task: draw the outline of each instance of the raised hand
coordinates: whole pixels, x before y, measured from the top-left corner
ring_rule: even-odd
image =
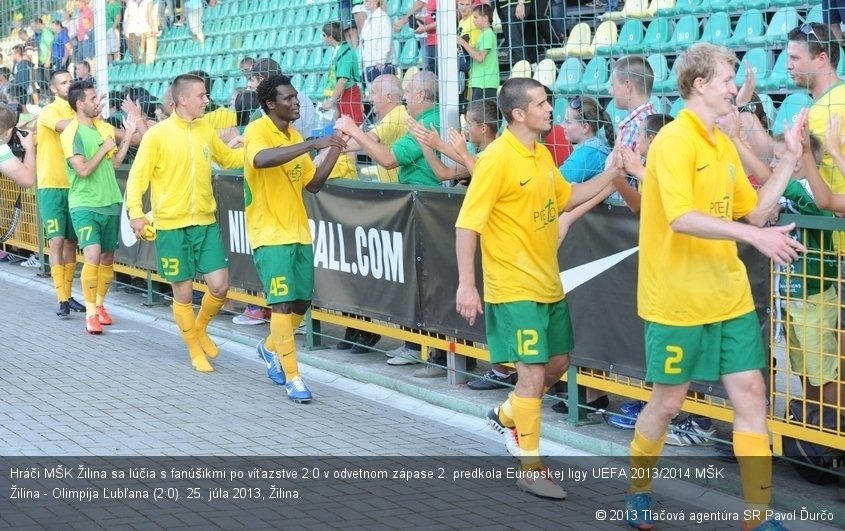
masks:
[[[795,228],[795,222],[788,225],[769,227],[758,229],[758,233],[752,241],[752,245],[765,255],[781,266],[786,266],[798,258],[798,253],[806,253],[807,249],[801,243],[790,236],[790,232]]]
[[[834,154],[838,154],[842,153],[842,145],[841,118],[839,114],[833,114],[829,120],[826,135],[826,148],[829,153]]]

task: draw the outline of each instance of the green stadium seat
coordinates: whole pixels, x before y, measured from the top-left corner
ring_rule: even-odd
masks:
[[[809,107],[812,103],[812,98],[807,94],[803,92],[795,92],[787,96],[781,104],[778,110],[774,121],[772,125],[772,133],[776,135],[783,132],[783,126],[784,122],[793,123],[796,116],[803,108]]]
[[[693,13],[696,7],[702,0],[677,0],[671,8],[658,8],[656,15],[659,17],[668,17],[689,14]]]
[[[653,92],[660,93],[673,92],[677,90],[677,75],[678,61],[675,60],[665,80],[661,82],[655,82],[653,88]]]
[[[416,65],[419,61],[419,53],[416,39],[407,39],[404,44],[399,56],[399,63],[400,67],[405,68]]]
[[[293,86],[298,90],[296,91],[301,91],[304,85],[305,81],[304,75],[297,73],[290,77],[292,87]]]
[[[605,95],[609,93],[609,74],[610,72],[608,60],[603,57],[594,57],[589,61],[585,67],[580,86],[582,92],[595,95]]]
[[[678,20],[671,38],[667,42],[661,43],[656,43],[652,46],[652,50],[668,52],[671,51],[680,51],[686,48],[698,40],[700,31],[699,20],[696,15],[685,15]]]
[[[611,45],[597,45],[595,51],[596,55],[609,56],[619,56],[627,54],[629,50],[632,46],[637,45],[643,41],[645,30],[642,20],[636,19],[630,19],[625,22],[620,30],[615,43]]]
[[[651,96],[650,101],[657,112],[658,113],[666,113],[666,101],[662,97],[655,95]]]
[[[305,72],[319,72],[321,69],[323,54],[323,49],[315,47],[310,53],[305,66]]]
[[[672,117],[677,117],[678,113],[686,106],[682,97],[677,97],[671,106],[669,113]]]
[[[292,68],[290,72],[291,74],[296,73],[304,73],[307,71],[308,49],[303,48],[298,51]]]
[[[761,92],[758,96],[763,106],[764,113],[768,118],[770,122],[775,114],[774,108],[774,104],[771,97],[767,94]]]
[[[210,97],[211,100],[221,105],[227,105],[231,97],[231,93],[227,93],[227,88],[224,79],[219,77],[214,77]]]
[[[623,119],[627,116],[628,112],[627,110],[617,108],[616,103],[612,100],[606,105],[605,109],[611,121],[613,127],[614,133],[618,132],[619,125]]]
[[[767,49],[761,48],[754,48],[745,53],[737,69],[736,80],[736,84],[741,87],[744,83],[747,70],[749,66],[755,75],[755,91],[757,87],[763,87],[763,81],[767,79],[771,73],[771,62],[770,55]]]
[[[771,0],[731,0],[729,7],[730,10],[735,11],[743,9],[759,9],[764,10],[770,8]]]
[[[731,33],[731,25],[730,18],[726,12],[715,12],[709,16],[703,28],[700,40],[702,41],[720,45],[727,40]]]
[[[654,84],[655,86],[661,83],[664,83],[668,76],[669,70],[667,59],[662,53],[653,53],[646,58],[653,71],[654,77]]]
[[[696,4],[696,5],[692,12],[695,14],[704,14],[722,11],[730,11],[729,5],[731,0],[702,0]]]
[[[301,89],[301,91],[314,100],[314,96],[322,93],[322,78],[320,74],[316,73],[310,73],[305,79],[304,83]],[[321,97],[317,99],[322,99]]]
[[[280,67],[283,73],[288,74],[293,70],[295,61],[297,56],[297,50],[293,48],[288,48],[285,52],[284,58],[282,63],[280,63]]]
[[[656,46],[666,42],[671,38],[671,27],[669,18],[659,18],[651,21],[646,29],[645,35],[640,43],[631,45],[628,50],[628,53],[647,53],[654,50]]]
[[[566,110],[568,106],[568,99],[564,97],[556,97],[555,99],[553,115],[553,122],[558,124],[562,124],[565,120],[565,116]]]
[[[552,90],[557,95],[567,95],[577,94],[579,89],[584,72],[584,65],[580,58],[568,58],[561,66],[556,80]]]
[[[799,25],[799,19],[797,10],[792,7],[785,7],[777,10],[772,17],[764,36],[745,39],[749,45],[774,44],[780,42],[784,42],[789,31]]]
[[[327,72],[331,64],[333,53],[332,49],[326,48],[323,53],[320,65],[320,71]],[[394,41],[394,50],[398,52],[401,50],[401,42],[397,41]]]
[[[761,81],[764,88],[769,91],[776,91],[784,88],[791,89],[795,88],[796,86],[787,70],[788,55],[786,48],[778,54],[770,74],[765,80],[758,80],[758,87]]]
[[[777,7],[792,6],[801,6],[805,4],[807,0],[771,0],[772,5]]]
[[[805,17],[805,23],[823,23],[822,5],[815,5],[808,11]]]
[[[730,37],[725,44],[727,47],[732,48],[746,46],[753,40],[758,40],[762,39],[765,33],[765,19],[763,13],[757,10],[747,10],[741,15],[736,24]]]

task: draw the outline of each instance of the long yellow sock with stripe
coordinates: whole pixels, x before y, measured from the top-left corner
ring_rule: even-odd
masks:
[[[201,346],[206,355],[210,358],[216,358],[219,352],[217,345],[211,339],[207,333],[207,327],[210,322],[219,312],[222,308],[225,302],[225,298],[221,299],[213,296],[210,292],[206,292],[203,296],[196,320],[197,336]]]
[[[295,332],[296,330],[301,324],[304,319],[305,315],[303,314],[292,313],[291,316],[292,324],[292,328]]]
[[[108,293],[114,277],[114,265],[112,264],[106,265],[100,264],[99,269],[96,299],[96,306],[103,306],[105,297]]]
[[[72,287],[76,271],[76,260],[70,263],[66,263],[64,266],[65,270],[64,276],[65,284],[65,289],[66,301],[72,297]]]
[[[734,452],[740,468],[746,514],[760,515],[758,518],[746,520],[747,527],[753,528],[764,521],[764,515],[771,501],[772,457],[768,436],[763,434],[740,432],[733,432]]]
[[[81,284],[86,310],[86,318],[91,317],[96,315],[96,306],[99,276],[99,266],[85,262],[83,265],[81,273]]]
[[[648,439],[637,429],[635,429],[634,437],[630,445],[630,459],[632,470],[636,470],[631,473],[631,483],[630,492],[635,493],[650,492],[652,488],[651,474],[645,471],[654,468],[661,454],[665,441],[665,433],[660,439],[655,441]]]
[[[58,265],[50,267],[51,276],[55,292],[59,303],[67,301],[65,281],[65,269],[63,265]]]
[[[510,428],[512,428],[515,426],[514,421],[514,417],[513,408],[512,404],[513,392],[510,392],[507,399],[499,406],[498,415],[499,419],[503,426]]]
[[[270,339],[274,346],[282,368],[288,381],[298,376],[298,364],[293,336],[292,319],[292,315],[288,314],[273,312],[270,321]]]
[[[521,462],[522,470],[530,470],[543,467],[539,456],[541,413],[542,400],[538,398],[521,397],[514,394],[510,397],[513,413],[513,418],[517,432],[520,449],[522,453]]]
[[[195,318],[193,311],[193,305],[190,303],[181,303],[174,300],[173,305],[173,313],[175,322],[179,328],[188,350],[192,365],[197,371],[204,372],[211,372],[214,370],[208,361],[198,340]]]

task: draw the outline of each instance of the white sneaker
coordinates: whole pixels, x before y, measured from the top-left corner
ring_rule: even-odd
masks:
[[[668,426],[665,444],[676,446],[707,446],[715,444],[712,438],[715,434],[716,430],[711,424],[706,428],[702,427],[694,417],[690,416]]]
[[[526,473],[526,477],[520,477],[517,481],[517,487],[523,491],[539,497],[561,500],[566,499],[568,493],[553,481],[548,473],[548,470],[533,470]]]
[[[307,326],[305,322],[303,322],[295,329],[294,334],[295,335],[307,335]]]
[[[401,366],[421,363],[421,351],[412,350],[406,347],[403,347],[395,351],[389,352],[390,359],[387,360],[387,364],[394,366]]]
[[[41,268],[41,262],[36,254],[31,254],[31,256],[25,261],[19,265],[23,267],[34,268]]]
[[[506,448],[509,454],[514,457],[518,458],[522,456],[522,451],[519,444],[519,440],[517,432],[515,428],[510,428],[504,427],[504,431],[503,436]]]

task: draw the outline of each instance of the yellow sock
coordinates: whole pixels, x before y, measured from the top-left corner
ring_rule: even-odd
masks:
[[[291,315],[292,325],[292,329],[295,331],[301,324],[304,319],[305,315],[304,314],[300,314],[292,313]]]
[[[70,263],[66,263],[64,266],[65,270],[64,281],[65,279],[65,294],[66,296],[65,301],[72,297],[72,287],[76,270],[76,260]]]
[[[769,508],[771,497],[772,457],[768,435],[755,433],[733,432],[734,451],[740,468],[745,508],[751,511],[745,513],[759,515],[759,518],[746,520],[749,527],[755,527],[764,521],[765,510]]]
[[[81,273],[81,284],[86,310],[86,318],[96,315],[96,303],[98,286],[99,272],[99,266],[85,262],[83,265]]]
[[[274,312],[271,317],[270,324],[270,338],[274,347],[287,380],[289,381],[298,376],[298,365],[293,335],[292,320],[292,314],[278,313]]]
[[[112,264],[106,265],[100,264],[99,269],[96,297],[96,306],[104,306],[104,299],[108,292],[112,283],[114,275],[114,265]]]
[[[652,489],[652,481],[649,473],[641,472],[654,468],[660,456],[665,440],[665,434],[656,441],[650,440],[643,436],[639,430],[635,429],[634,437],[630,445],[630,459],[632,469],[637,469],[642,471],[630,474],[632,477],[630,491],[632,493],[650,492]]]
[[[174,300],[173,305],[173,313],[175,321],[180,330],[187,347],[192,364],[195,369],[201,372],[212,372],[213,368],[208,361],[198,340],[195,319],[193,311],[193,305],[190,303],[180,303]]]
[[[211,339],[207,333],[207,326],[213,318],[222,308],[225,302],[225,298],[221,299],[213,296],[210,292],[206,292],[203,297],[196,320],[197,336],[201,346],[206,355],[211,358],[216,358],[219,352],[217,345]]]
[[[63,265],[57,265],[50,268],[51,276],[56,294],[59,303],[64,302],[68,300],[65,289],[65,269]]]
[[[515,426],[514,421],[514,416],[512,404],[513,392],[510,392],[507,399],[500,405],[498,414],[500,422],[506,427],[512,428]]]
[[[521,462],[523,470],[530,470],[542,467],[539,456],[540,433],[542,400],[538,398],[529,398],[512,395],[510,399],[513,412],[513,418],[519,439],[519,445],[523,455]]]

